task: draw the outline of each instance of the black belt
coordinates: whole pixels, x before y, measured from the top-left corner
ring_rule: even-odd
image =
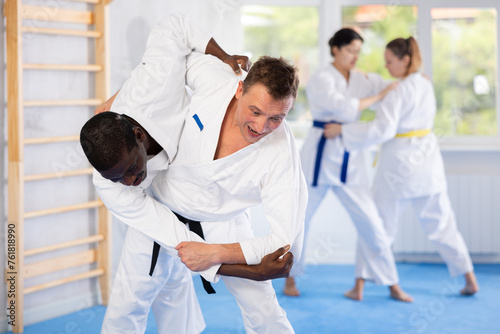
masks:
[[[317,149],[317,153],[315,162],[313,178],[312,186],[315,187],[317,186],[320,169],[324,147],[326,142],[326,138],[323,134],[318,143]],[[346,183],[348,162],[349,158],[349,151],[344,150],[343,160],[341,168],[340,176],[340,180],[342,183]],[[334,121],[327,122],[317,121],[313,121],[313,127],[322,128],[327,124],[333,123],[336,124],[342,124]]]
[[[204,236],[200,221],[194,221],[181,216],[174,212],[174,213],[180,221],[184,223],[188,226],[190,230],[199,236],[204,240]],[[160,246],[157,242],[154,242],[152,256],[151,265],[149,275],[152,276],[158,259],[159,254]],[[208,294],[212,294],[216,293],[210,283],[200,275],[203,286],[205,290]]]

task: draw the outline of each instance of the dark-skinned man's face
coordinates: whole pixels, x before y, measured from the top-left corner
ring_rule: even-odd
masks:
[[[147,156],[146,151],[142,143],[138,143],[139,145],[135,147],[129,152],[124,147],[120,161],[113,167],[105,171],[99,171],[103,177],[114,182],[119,182],[127,186],[138,186],[147,176]]]

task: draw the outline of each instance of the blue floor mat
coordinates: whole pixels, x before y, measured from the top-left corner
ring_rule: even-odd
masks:
[[[344,298],[343,293],[353,286],[354,267],[350,265],[328,265],[308,266],[306,274],[296,281],[302,294],[298,298],[283,296],[282,291],[284,279],[273,281],[279,300],[297,334],[326,333],[408,334],[413,333],[438,334],[500,334],[500,264],[487,264],[474,265],[480,288],[479,294],[469,297],[460,296],[459,291],[464,285],[463,277],[449,278],[445,264],[419,264],[397,263],[401,286],[414,297],[415,303],[403,303],[390,299],[387,287],[367,283],[364,292],[364,300],[360,302]],[[221,282],[215,285],[216,295],[207,295],[202,288],[200,280],[195,277],[194,282],[207,326],[204,334],[245,333],[239,307]],[[100,333],[101,324],[105,311],[105,307],[98,306],[25,327],[25,334],[47,334],[78,333],[89,334]],[[147,334],[157,333],[154,317],[149,314]]]

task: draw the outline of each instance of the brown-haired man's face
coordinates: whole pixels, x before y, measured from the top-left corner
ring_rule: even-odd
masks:
[[[244,138],[250,143],[255,143],[276,129],[286,117],[294,102],[294,98],[291,96],[282,100],[276,100],[269,94],[264,86],[260,84],[256,84],[249,88],[247,92],[243,94],[243,85],[241,81],[236,94],[236,99],[238,100],[236,116],[240,131]]]
[[[135,147],[129,152],[124,148],[120,161],[113,167],[105,171],[99,171],[102,176],[103,177],[114,182],[119,182],[127,186],[138,186],[147,176],[147,155],[143,145],[139,144],[139,146]]]

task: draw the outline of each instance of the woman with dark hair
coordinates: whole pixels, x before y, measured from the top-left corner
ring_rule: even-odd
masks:
[[[370,188],[369,165],[363,152],[359,150],[346,150],[340,138],[326,139],[323,134],[325,125],[331,123],[336,124],[354,122],[359,119],[361,111],[382,99],[395,86],[383,81],[380,76],[373,74],[365,74],[354,69],[364,40],[354,29],[345,28],[336,32],[329,42],[334,61],[313,74],[307,87],[307,94],[314,122],[301,151],[301,161],[308,184],[309,197],[305,221],[305,231],[307,232],[311,219],[328,191],[333,191],[348,212],[358,232],[357,262],[368,264],[363,267],[356,266],[356,286],[345,293],[346,297],[361,301],[364,281],[368,278],[378,284],[390,286],[391,296],[398,300],[409,302],[413,299],[399,287],[396,266],[387,236],[373,199]],[[286,281],[284,293],[290,296],[298,296],[299,292],[296,286],[294,277],[289,277]],[[303,261],[295,266],[294,276],[302,270]]]
[[[432,132],[433,124],[436,111],[436,102],[432,83],[420,73],[421,57],[417,42],[413,37],[396,39],[387,44],[385,52],[386,67],[391,75],[399,80],[399,86],[387,95],[381,103],[375,119],[368,123],[354,123],[342,125],[328,125],[325,134],[328,138],[333,138],[341,134],[343,142],[348,150],[359,150],[374,144],[382,144],[378,167],[374,182],[374,197],[385,227],[389,239],[392,245],[395,237],[400,213],[407,204],[411,203],[427,236],[433,243],[446,263],[451,276],[465,275],[466,286],[460,292],[465,295],[472,295],[479,290],[474,273],[472,263],[465,243],[457,227],[455,217],[448,197],[446,180],[442,158],[436,136]],[[361,263],[362,268],[368,264]]]

